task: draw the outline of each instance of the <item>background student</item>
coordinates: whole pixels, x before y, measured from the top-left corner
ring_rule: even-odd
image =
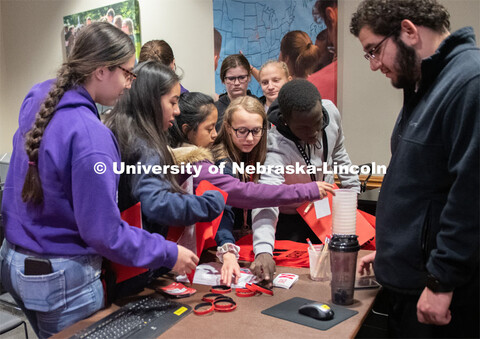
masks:
[[[322,67],[320,64],[320,69],[309,76],[307,79],[315,85],[320,93],[323,99],[331,100],[336,106],[337,102],[337,53],[338,17],[338,0],[317,0],[314,5],[312,12],[314,16],[314,20],[318,23],[320,18],[327,27],[326,31],[329,50],[333,56],[332,61]]]
[[[221,159],[228,162],[226,173],[231,174],[209,174],[209,168],[214,167],[212,153],[204,147],[210,147],[216,136],[215,125],[217,114],[212,98],[201,93],[192,92],[181,95],[179,102],[181,114],[176,117],[176,125],[169,130],[173,145],[178,147],[173,150],[177,163],[195,163],[203,168],[198,178],[194,178],[194,186],[198,185],[199,181],[206,179],[229,194],[227,203],[241,210],[237,211],[238,219],[234,219],[230,206],[226,208],[221,224],[216,235],[218,250],[217,255],[224,263],[222,270],[222,281],[230,286],[233,274],[236,282],[240,274],[240,269],[237,261],[238,249],[235,245],[234,226],[234,220],[237,224],[236,230],[240,231],[244,223],[244,210],[262,206],[275,206],[301,202],[318,199],[331,189],[331,185],[322,182],[293,185],[260,185],[251,180],[239,180],[239,174],[232,175],[231,162],[229,153],[236,154],[242,153],[236,145],[241,141],[234,134],[227,132],[221,136],[216,147],[219,152]],[[248,110],[247,117],[255,118],[260,117],[259,127],[266,123],[265,113],[257,100],[250,97],[242,97],[234,100],[228,108],[224,117],[226,123],[222,129],[229,130],[234,126],[240,128],[246,128],[237,115],[238,110]],[[266,142],[266,132],[260,138],[258,134],[253,138],[253,148],[265,148]],[[254,156],[251,160],[254,164],[257,160]],[[225,150],[232,148],[231,153]]]
[[[260,102],[264,105],[265,112],[269,113],[268,112],[269,107],[272,105],[273,101],[277,99],[279,91],[284,84],[292,79],[292,78],[289,74],[288,66],[283,61],[270,60],[265,63],[260,69],[258,76],[259,80],[264,96],[259,98]]]
[[[320,60],[319,69],[320,69],[326,66],[332,62],[335,56],[335,50],[333,46],[333,44],[329,39],[328,29],[326,27],[325,29],[317,34],[315,41],[315,45],[319,47],[319,48],[322,53],[321,62]]]
[[[278,60],[286,63],[288,67],[290,75],[294,78],[306,78],[319,69],[322,58],[322,52],[319,47],[313,44],[309,36],[306,32],[298,30],[291,31],[284,35],[281,41],[280,52]]]
[[[41,338],[49,337],[76,322],[89,316],[104,306],[104,294],[100,277],[102,256],[124,265],[157,268],[164,266],[175,270],[180,273],[189,272],[198,262],[196,255],[156,234],[152,234],[123,222],[116,204],[118,176],[112,170],[112,163],[120,161],[117,142],[111,132],[101,123],[95,104],[114,105],[118,98],[129,89],[135,76],[131,71],[135,60],[133,43],[125,33],[110,24],[97,22],[82,29],[67,60],[58,71],[57,78],[35,85],[27,95],[20,110],[19,127],[14,137],[11,161],[5,185],[2,213],[4,217],[6,238],[1,248],[0,257],[2,286],[8,291],[23,310],[37,335]],[[42,275],[26,275],[24,264],[27,256],[38,269],[38,261],[48,262]]]
[[[148,60],[154,60],[158,61],[172,69],[175,72],[177,68],[173,51],[170,45],[166,41],[162,40],[152,40],[145,43],[141,48],[138,62],[144,62]],[[189,91],[180,84],[181,94]]]
[[[223,121],[223,116],[226,109],[232,100],[238,97],[245,96],[247,95],[256,98],[247,88],[251,78],[251,67],[246,57],[242,54],[234,54],[228,56],[223,60],[220,71],[220,77],[222,82],[226,88],[226,93],[220,95],[219,100],[214,103],[218,111],[218,120],[216,126],[217,133],[219,131]]]
[[[331,101],[322,100],[318,91],[313,84],[303,79],[294,79],[283,86],[276,101],[270,109],[269,121],[274,125],[269,131],[268,148],[265,164],[286,166],[299,164],[317,166],[317,174],[296,173],[290,174],[265,173],[261,175],[259,182],[277,185],[285,183],[304,183],[319,180],[323,180],[330,183],[334,182],[333,174],[323,173],[324,163],[330,171],[334,163],[339,166],[350,166],[351,162],[343,143],[344,139],[339,111]],[[275,239],[305,242],[306,237],[319,242],[324,240],[319,239],[296,211],[299,204],[275,208],[253,209],[252,216],[253,244],[256,257],[252,267],[255,274],[271,283],[275,267],[272,256]],[[352,188],[359,193],[361,189],[357,174],[344,174],[338,173],[343,188]]]
[[[324,66],[325,54],[325,50],[312,43],[311,39],[307,33],[296,29],[285,34],[281,41],[280,52],[278,59],[279,62],[283,62],[287,65],[288,75],[294,78],[307,78],[313,73],[317,72],[320,68]],[[261,84],[260,75],[260,71],[251,65],[251,73],[256,80]],[[270,62],[268,60],[266,64]]]

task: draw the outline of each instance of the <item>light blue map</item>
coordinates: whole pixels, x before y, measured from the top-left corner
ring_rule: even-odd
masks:
[[[326,28],[322,21],[319,25],[313,21],[312,8],[317,0],[262,0],[258,1],[250,0],[213,0],[214,26],[222,36],[222,44],[219,62],[215,75],[215,85],[216,93],[220,94],[225,92],[225,88],[220,79],[220,67],[223,60],[228,55],[242,52],[253,66],[260,68],[262,64],[271,59],[278,59],[281,40],[286,33],[293,30],[302,30],[309,34],[314,43],[317,34]],[[260,97],[264,94],[253,76],[249,86],[252,93]]]

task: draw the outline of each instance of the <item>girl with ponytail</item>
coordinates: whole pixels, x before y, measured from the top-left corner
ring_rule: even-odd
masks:
[[[95,103],[112,106],[125,91],[129,89],[136,76],[132,71],[135,60],[133,44],[128,36],[111,24],[98,22],[82,28],[67,60],[60,68],[57,78],[35,85],[26,96],[19,112],[19,127],[14,136],[12,156],[4,190],[2,212],[5,223],[5,239],[0,252],[1,278],[2,284],[25,313],[38,337],[48,337],[101,309],[104,304],[104,294],[100,277],[102,256],[123,265],[152,268],[169,267],[181,273],[189,272],[199,260],[193,253],[166,240],[158,234],[152,234],[123,222],[117,206],[116,195],[119,175],[114,173],[112,164],[120,162],[119,148],[112,132],[101,123]],[[25,261],[42,270],[33,275],[25,268]],[[45,266],[37,266],[40,261]]]
[[[156,60],[172,69],[176,73],[177,67],[173,51],[170,45],[164,40],[150,40],[144,44],[141,48],[139,58],[139,63],[144,62],[150,60]],[[181,94],[189,91],[180,84]],[[183,72],[181,68],[179,69]]]
[[[294,78],[306,78],[311,74],[318,71],[322,58],[322,52],[319,47],[313,44],[308,34],[303,31],[297,30],[288,32],[282,39],[280,49],[279,61],[283,61],[287,64],[290,75]]]

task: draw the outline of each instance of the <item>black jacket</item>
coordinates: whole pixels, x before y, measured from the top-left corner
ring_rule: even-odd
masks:
[[[444,285],[451,288],[458,288],[478,278],[479,258],[479,176],[480,54],[471,28],[463,28],[446,38],[432,56],[422,61],[421,70],[421,82],[417,92],[406,89],[404,95],[404,106],[397,120],[391,139],[392,156],[380,193],[376,214],[376,245],[375,274],[380,283],[399,292],[418,294],[425,288],[427,274],[431,273]]]

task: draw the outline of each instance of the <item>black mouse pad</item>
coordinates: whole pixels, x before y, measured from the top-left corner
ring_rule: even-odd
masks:
[[[334,312],[334,317],[330,320],[318,320],[299,313],[298,310],[301,306],[318,301],[305,299],[299,297],[295,297],[262,311],[261,313],[303,325],[315,328],[321,330],[326,330],[349,318],[358,313],[358,311],[351,310],[344,307],[333,304],[327,304]]]

